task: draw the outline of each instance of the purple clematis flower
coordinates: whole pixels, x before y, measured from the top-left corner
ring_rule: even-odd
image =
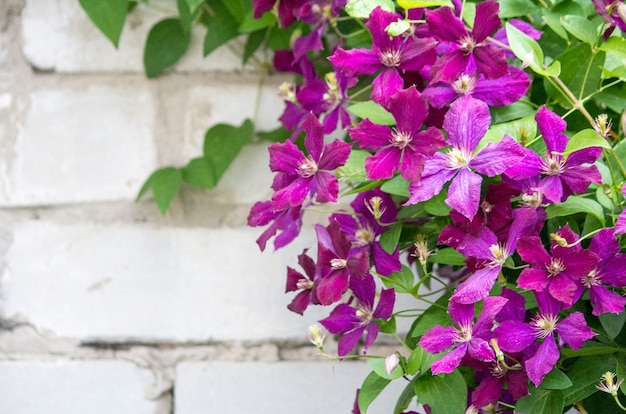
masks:
[[[292,24],[296,20],[295,11],[303,5],[305,0],[253,0],[253,12],[256,19],[260,18],[265,12],[273,10],[275,6],[281,27],[285,28]]]
[[[428,114],[428,105],[414,86],[413,86],[407,89],[399,91],[389,99],[387,109],[394,117],[396,121],[396,127],[392,129],[386,126],[377,125],[366,119],[353,128],[349,130],[349,135],[361,148],[376,151],[375,155],[367,158],[365,164],[368,179],[379,180],[392,178],[395,172],[399,170],[402,177],[409,181],[418,181],[424,166],[425,157],[433,155],[437,150],[445,145],[445,140],[439,129],[431,127],[421,132],[422,124]]]
[[[546,144],[547,152],[543,158],[530,149],[526,150],[526,157],[523,162],[514,166],[504,174],[515,180],[531,178],[539,175],[543,176],[538,185],[530,190],[539,191],[551,202],[562,202],[570,195],[574,193],[584,193],[592,182],[601,183],[601,174],[595,165],[582,165],[594,163],[601,154],[601,148],[597,147],[587,148],[572,152],[565,158],[562,154],[565,150],[569,139],[564,133],[567,126],[566,122],[557,115],[543,106],[537,113],[535,118],[540,132]]]
[[[290,141],[274,144],[269,147],[270,159],[270,170],[278,173],[274,181],[273,187],[276,191],[271,198],[275,211],[301,205],[309,194],[316,197],[316,201],[323,203],[336,201],[338,194],[338,181],[331,171],[345,164],[350,154],[351,144],[338,140],[324,146],[323,136],[324,138],[323,127],[313,114],[309,114],[303,123],[306,131],[305,145],[310,155],[306,156]]]
[[[619,254],[620,246],[616,238],[612,229],[606,228],[597,233],[593,238],[588,249],[600,258],[600,262],[597,267],[584,276],[580,278],[579,282],[589,289],[591,303],[593,307],[593,315],[597,316],[609,312],[618,314],[623,312],[626,302],[626,298],[620,294],[608,289],[606,285],[618,288],[626,287],[626,254]]]
[[[396,219],[397,208],[391,196],[377,188],[359,194],[351,204],[356,214],[355,218],[347,214],[338,214],[331,216],[331,220],[337,221],[343,231],[347,234],[351,241],[353,249],[369,252],[377,272],[384,276],[388,276],[392,273],[400,271],[401,267],[399,249],[390,254],[383,249],[377,239],[388,227],[381,225],[394,223]]]
[[[347,235],[341,230],[340,225],[335,219],[327,227],[315,225],[318,242],[318,270],[321,276],[316,288],[316,295],[322,305],[327,305],[339,301],[350,285],[353,290],[363,280],[369,276],[370,261],[368,252],[351,248],[351,243]]]
[[[367,334],[364,342],[363,353],[373,343],[380,331],[375,319],[387,319],[391,317],[395,301],[395,289],[382,289],[377,306],[374,310],[374,303],[376,291],[376,286],[374,278],[370,275],[362,280],[359,284],[352,289],[358,303],[354,307],[347,304],[339,304],[328,317],[319,322],[332,334],[343,334],[338,343],[338,353],[340,357],[351,353],[367,329]]]
[[[511,167],[519,163],[524,156],[524,150],[517,142],[507,135],[498,143],[491,143],[477,153],[475,152],[480,140],[485,134],[491,122],[491,118],[487,104],[470,96],[463,96],[454,102],[445,116],[443,128],[446,130],[451,148],[447,153],[438,152],[427,158],[421,180],[410,184],[409,188],[410,198],[404,205],[413,204],[430,199],[441,192],[445,184],[450,181],[446,203],[451,207],[471,220],[478,212],[481,189],[482,177],[473,171],[491,177],[501,174]]]
[[[579,298],[583,290],[581,280],[587,277],[591,272],[596,270],[600,262],[600,258],[594,252],[582,249],[578,243],[572,247],[561,247],[555,240],[551,246],[551,255],[545,250],[540,238],[536,236],[530,236],[519,239],[517,250],[522,260],[532,266],[523,270],[519,276],[517,282],[519,288],[532,290],[536,292],[541,292],[545,291],[558,301],[570,306]],[[567,226],[562,228],[557,232],[557,236],[567,241],[568,244],[576,242],[579,238]]]
[[[264,251],[268,240],[275,236],[274,243],[274,248],[278,249],[287,245],[299,234],[302,226],[302,215],[301,206],[289,207],[283,210],[276,211],[273,207],[272,201],[256,202],[248,215],[248,225],[252,227],[263,226],[273,222],[259,237],[256,242],[262,252]],[[280,232],[278,236],[275,235]]]
[[[528,75],[522,70],[514,67],[509,67],[509,73],[502,76],[496,79],[491,79],[479,74],[470,75],[463,73],[454,81],[450,83],[444,81],[427,87],[423,92],[423,96],[428,100],[429,104],[440,109],[460,96],[469,95],[486,103],[490,106],[501,106],[510,105],[526,95],[530,82]]]
[[[513,254],[518,244],[518,239],[529,234],[534,229],[537,218],[537,212],[533,209],[518,209],[513,212],[514,219],[509,229],[507,241],[503,243],[499,242],[496,234],[486,227],[481,230],[478,236],[468,234],[455,249],[473,261],[478,269],[457,287],[451,299],[458,302],[466,304],[474,303],[486,297],[492,288],[507,258]]]
[[[474,304],[463,304],[450,300],[448,311],[452,320],[458,327],[436,325],[423,335],[418,344],[431,354],[439,353],[451,348],[453,349],[430,367],[433,375],[441,373],[450,373],[456,369],[466,355],[480,361],[495,361],[495,353],[488,341],[492,333],[494,318],[506,303],[507,299],[500,297],[486,297],[483,309],[478,315],[474,324]]]
[[[587,326],[582,312],[573,312],[561,320],[559,313],[563,304],[550,296],[547,291],[535,292],[538,308],[536,316],[528,323],[512,320],[504,321],[495,329],[495,333],[499,347],[505,352],[520,352],[535,344],[538,339],[542,340],[533,355],[524,360],[523,364],[529,378],[535,386],[539,386],[546,374],[552,370],[560,356],[555,335],[559,335],[558,344],[567,344],[574,350],[581,348],[586,340],[590,339],[596,334]]]
[[[345,50],[339,47],[328,59],[349,77],[367,74],[373,74],[382,69],[373,82],[372,100],[383,105],[387,98],[403,88],[403,80],[399,71],[412,70],[418,70],[424,66],[433,63],[436,58],[435,47],[436,43],[434,39],[397,36],[392,38],[385,30],[388,25],[399,20],[400,16],[377,7],[372,12],[366,25],[371,33],[373,42],[372,49],[357,49]]]
[[[340,11],[346,5],[346,0],[308,0],[294,12],[296,18],[312,26],[312,31],[308,34],[297,38],[293,44],[294,58],[298,60],[312,50],[321,50],[323,46],[321,38],[327,27],[330,21],[331,17],[338,16]]]
[[[487,37],[502,25],[498,16],[499,4],[495,1],[488,0],[477,4],[476,13],[473,29],[469,33],[462,21],[454,15],[450,7],[442,7],[426,12],[426,20],[430,32],[436,39],[449,43],[449,50],[431,66],[431,75],[433,84],[441,81],[452,83],[464,72],[468,72],[468,68],[474,68],[488,78],[493,79],[506,75],[509,70],[504,52],[500,47],[486,43]]]
[[[603,39],[607,40],[614,31],[615,27],[619,27],[620,31],[626,32],[626,5],[623,0],[592,0],[594,7],[598,13],[602,16],[604,21],[610,24],[610,26],[603,35]]]
[[[315,293],[316,282],[319,277],[315,263],[311,257],[307,255],[307,248],[298,257],[298,261],[305,273],[304,275],[289,266],[287,270],[286,292],[299,291],[287,308],[296,313],[302,315],[307,308],[309,304],[320,304]]]

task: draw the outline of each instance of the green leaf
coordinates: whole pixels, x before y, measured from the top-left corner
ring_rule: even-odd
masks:
[[[411,26],[409,22],[406,20],[398,20],[398,21],[390,23],[385,29],[385,30],[390,36],[395,37],[401,35],[409,30]]]
[[[598,355],[607,355],[615,353],[620,351],[620,349],[613,346],[608,346],[600,343],[588,342],[585,346],[576,350],[569,348],[565,348],[561,349],[561,357],[565,359],[577,357],[586,357]]]
[[[206,0],[184,0],[186,3],[190,12],[191,13],[195,13],[200,7],[204,2]]]
[[[572,385],[572,383],[565,373],[555,367],[545,376],[541,383],[539,388],[543,389],[558,390],[566,389]]]
[[[428,200],[424,202],[424,207],[427,212],[433,215],[438,216],[448,216],[452,209],[446,204],[445,200],[447,196],[446,192],[442,191],[442,192]]]
[[[428,257],[428,262],[433,263],[437,263],[441,264],[461,266],[465,264],[465,256],[464,256],[453,248],[443,248]]]
[[[203,53],[205,57],[221,46],[239,35],[239,30],[238,30],[240,23],[230,11],[220,2],[215,2],[212,6],[213,14],[208,17],[206,21],[207,27],[208,29],[204,41]]]
[[[415,393],[420,403],[427,404],[431,407],[433,414],[464,414],[467,401],[467,386],[462,374],[457,369],[448,375],[439,375],[435,376],[429,375],[423,375],[417,378],[415,382]]]
[[[583,17],[574,15],[561,16],[560,21],[564,28],[571,34],[578,39],[592,46],[596,43],[598,37],[597,32],[597,28],[595,24]]]
[[[164,215],[180,188],[182,180],[182,174],[180,170],[174,167],[165,167],[154,172],[147,180],[142,187],[137,197],[137,201],[149,190],[151,189],[156,203],[162,214]]]
[[[516,120],[521,118],[530,116],[534,117],[535,111],[534,107],[528,103],[523,101],[519,101],[509,105],[501,107],[492,108],[493,112],[493,116],[495,124],[498,124],[509,121]]]
[[[239,127],[223,124],[219,124],[214,126],[208,130],[205,136],[203,151],[204,157],[210,162],[214,169],[216,182],[218,182],[242,148],[252,140],[253,132],[253,123],[249,120],[245,120],[243,124]]]
[[[621,379],[626,378],[626,357],[622,354],[617,357],[617,367],[615,373],[616,373],[618,378]],[[626,383],[621,383],[620,388],[621,392],[626,395]]]
[[[364,182],[366,179],[366,173],[364,164],[367,157],[372,156],[369,152],[357,149],[353,149],[345,165],[336,169],[337,177],[347,181],[352,185]]]
[[[376,357],[374,358],[367,358],[367,361],[370,366],[379,377],[390,380],[394,380],[399,378],[403,376],[403,371],[399,363],[391,373],[391,375],[387,374],[385,363],[386,358],[382,357]]]
[[[244,52],[242,56],[242,64],[245,65],[248,61],[260,47],[265,39],[266,30],[261,30],[254,32],[249,35],[244,47]]]
[[[413,382],[409,382],[404,389],[400,396],[399,396],[394,409],[394,414],[399,414],[406,410],[415,396],[415,390]]]
[[[530,395],[520,398],[517,402],[515,408],[515,412],[527,414],[560,414],[563,412],[564,404],[564,400],[563,391],[559,390],[529,389]]]
[[[191,185],[208,189],[213,188],[218,184],[215,176],[215,172],[210,161],[204,158],[194,158],[186,166],[182,168],[182,180]]]
[[[501,19],[506,19],[514,17],[524,16],[533,12],[538,8],[532,1],[528,0],[499,0],[500,8],[498,15]]]
[[[601,375],[608,371],[614,372],[617,365],[617,361],[615,357],[611,355],[602,355],[604,356],[583,357],[579,358],[569,370],[568,375],[573,385],[564,391],[565,397],[564,405],[570,405],[582,400],[598,390],[594,387],[599,381]]]
[[[189,45],[190,39],[179,19],[170,18],[161,21],[152,27],[148,35],[144,52],[144,65],[146,74],[148,78],[153,78],[159,75],[166,69],[175,64],[185,53]]]
[[[348,3],[345,7],[345,12],[350,16],[356,18],[362,19],[369,18],[370,14],[376,7],[380,6],[384,10],[390,12],[395,11],[395,7],[392,0],[355,0]]]
[[[180,21],[186,33],[189,33],[191,29],[193,23],[198,14],[199,13],[192,13],[190,10],[186,0],[177,0]]]
[[[113,44],[117,48],[119,44],[119,40],[123,29],[127,13],[128,0],[79,0],[80,4],[87,14],[90,19],[95,25]]]
[[[450,0],[397,0],[398,5],[403,8],[409,10],[409,9],[429,7],[444,6],[448,6],[452,7],[452,4]]]
[[[445,310],[433,307],[432,307],[425,311],[422,315],[411,331],[411,337],[416,338],[420,337],[435,325],[449,326],[452,325],[452,322],[449,315]]]
[[[626,312],[621,312],[620,314],[606,313],[599,315],[599,319],[602,326],[610,340],[614,340],[619,334],[622,330],[626,321]]]
[[[533,114],[514,121],[493,125],[488,129],[486,134],[481,140],[479,147],[484,147],[490,142],[500,142],[505,134],[510,136],[523,145],[525,145],[536,137],[537,129],[537,124],[534,118],[534,110]]]
[[[373,371],[367,376],[362,385],[358,397],[358,405],[361,412],[365,414],[369,406],[391,381],[388,379],[382,378]]]
[[[242,23],[248,11],[252,10],[252,3],[248,0],[219,0],[223,6],[227,8],[230,13],[238,22],[238,23]]]
[[[603,42],[599,45],[599,49],[611,53],[615,53],[624,57],[626,57],[626,39],[622,37],[613,36],[615,37],[610,37],[607,41]]]
[[[248,33],[256,31],[267,27],[272,26],[277,22],[275,14],[271,12],[267,12],[262,15],[259,19],[254,18],[253,12],[251,9],[246,15],[239,28],[240,33]]]
[[[577,196],[570,196],[565,202],[552,204],[546,208],[547,218],[550,219],[556,217],[560,217],[567,216],[579,213],[585,213],[594,215],[603,225],[605,222],[604,209],[597,201],[590,199]]]
[[[397,222],[386,230],[380,237],[380,244],[384,251],[391,254],[396,250],[399,240],[402,229],[402,222]]]
[[[414,275],[412,270],[407,266],[403,265],[401,272],[395,272],[388,276],[380,276],[382,283],[388,288],[395,288],[396,293],[410,293],[414,285]]]
[[[594,147],[601,147],[607,149],[612,149],[611,145],[602,137],[596,133],[593,129],[587,129],[577,132],[573,137],[569,139],[564,152],[563,155],[568,155],[576,151],[587,148]]]
[[[540,74],[544,74],[545,72],[543,68],[544,56],[543,52],[539,44],[516,27],[507,22],[505,26],[508,40],[511,48],[513,52],[520,60],[528,62],[532,70]]]
[[[395,120],[391,114],[382,107],[382,106],[371,101],[364,101],[348,106],[347,110],[353,114],[363,119],[368,119],[375,124],[384,125],[395,125]]]
[[[409,356],[407,364],[407,373],[410,375],[415,375],[420,369],[424,354],[425,351],[419,346],[412,350]]]
[[[560,20],[561,14],[557,12],[551,12],[546,9],[542,10],[543,19],[550,28],[560,37],[565,40],[569,42],[569,37],[567,31],[563,27]]]
[[[375,318],[374,321],[379,327],[380,328],[380,332],[388,334],[395,334],[397,329],[395,316],[393,316],[388,320],[381,318]]]
[[[381,186],[381,190],[389,194],[398,195],[404,197],[409,197],[408,187],[410,183],[401,176],[398,175],[388,180]]]

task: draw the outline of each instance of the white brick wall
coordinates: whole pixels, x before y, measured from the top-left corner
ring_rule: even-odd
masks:
[[[355,390],[369,370],[364,363],[329,363],[303,338],[309,325],[326,313],[315,308],[303,318],[285,310],[293,295],[284,295],[286,265],[296,266],[296,255],[315,241],[310,227],[294,245],[279,252],[259,252],[255,240],[262,230],[246,228],[246,217],[252,202],[269,197],[272,176],[267,167],[267,142],[247,146],[214,191],[185,188],[164,217],[151,200],[133,202],[140,186],[152,171],[167,164],[181,166],[201,153],[205,130],[216,123],[240,124],[245,117],[254,117],[259,76],[250,70],[242,70],[239,60],[225,47],[208,59],[201,58],[202,28],[195,33],[187,58],[159,79],[147,80],[142,72],[143,45],[151,24],[167,16],[160,9],[176,9],[174,0],[151,0],[156,9],[140,4],[128,19],[117,51],[89,21],[76,0],[0,0],[0,414],[71,414],[75,413],[184,414],[241,412],[276,413],[350,412]],[[259,130],[274,129],[283,106],[275,91],[284,78],[270,77],[264,84],[256,117]],[[370,413],[389,413],[396,395],[392,391]],[[329,351],[336,345],[330,337]]]

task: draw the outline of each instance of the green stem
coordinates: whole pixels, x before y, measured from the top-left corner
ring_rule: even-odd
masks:
[[[407,350],[409,351],[409,353],[413,351],[406,343],[398,334],[394,332],[393,334],[392,334],[397,341]]]
[[[621,410],[626,411],[626,407],[623,406],[619,399],[617,395],[616,396],[615,394],[614,399],[616,403],[620,408]]]

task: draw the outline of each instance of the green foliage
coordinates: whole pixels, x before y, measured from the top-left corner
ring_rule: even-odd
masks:
[[[427,374],[418,377],[415,382],[415,392],[419,401],[423,404],[428,404],[431,408],[433,414],[464,414],[467,397],[467,387],[463,376],[457,369],[448,375],[442,374],[434,376]]]
[[[146,194],[148,190],[152,190],[155,201],[162,214],[166,212],[175,196],[178,192],[182,182],[182,174],[180,170],[174,167],[165,167],[154,172],[143,185],[138,194],[137,199],[138,200]]]
[[[190,39],[189,34],[183,26],[180,19],[170,18],[159,22],[151,29],[147,39],[144,54],[144,67],[148,78],[152,78],[160,75],[163,71],[176,63],[185,53],[189,45]]]
[[[204,45],[203,52],[205,57],[227,42],[239,35],[239,26],[243,19],[243,15],[240,22],[232,12],[237,13],[239,9],[234,5],[228,6],[221,1],[215,1],[211,3],[210,11],[204,20],[204,22],[207,27],[207,32],[204,41]]]
[[[529,390],[530,395],[520,398],[515,407],[515,412],[526,414],[561,414],[565,405],[563,391],[559,390],[538,389],[531,387]]]
[[[119,40],[123,29],[127,13],[128,5],[128,0],[79,0],[81,6],[85,11],[90,19],[113,44],[117,48],[119,44]]]
[[[361,413],[365,414],[369,406],[391,381],[391,380],[380,377],[374,370],[366,378],[361,386],[358,398],[358,405]]]
[[[376,124],[383,125],[395,125],[395,120],[391,114],[380,105],[371,101],[364,101],[348,106],[347,110],[353,114],[363,119],[368,119]]]

